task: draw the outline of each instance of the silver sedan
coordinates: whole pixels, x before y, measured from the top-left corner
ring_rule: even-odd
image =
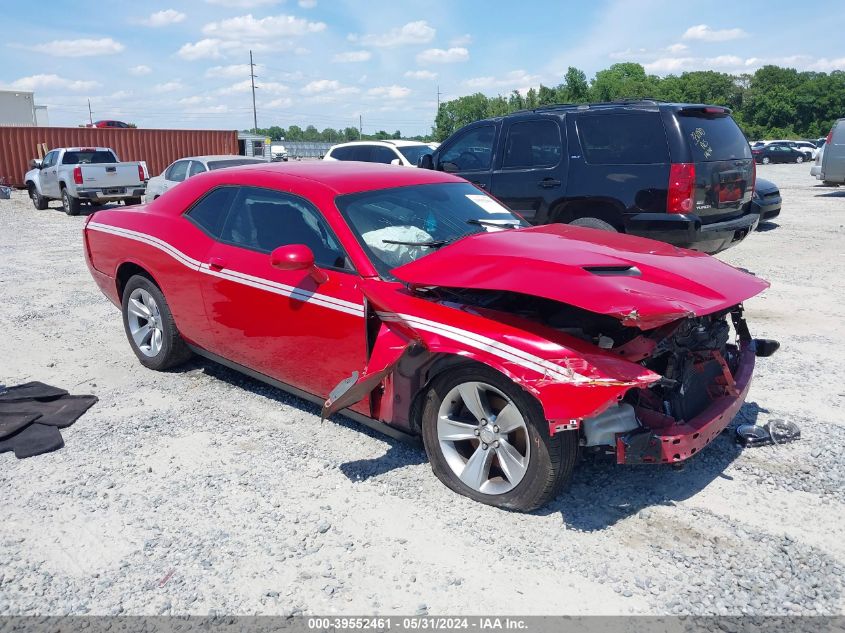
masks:
[[[163,173],[150,179],[147,184],[145,195],[145,202],[151,202],[178,184],[191,177],[209,171],[225,168],[267,162],[266,160],[235,155],[209,155],[205,156],[188,157],[177,160],[167,167]]]

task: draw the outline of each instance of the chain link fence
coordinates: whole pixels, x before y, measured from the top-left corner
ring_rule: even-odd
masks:
[[[323,142],[319,142],[299,141],[295,142],[287,141],[278,142],[284,145],[288,152],[289,159],[321,159],[329,149],[337,143]]]

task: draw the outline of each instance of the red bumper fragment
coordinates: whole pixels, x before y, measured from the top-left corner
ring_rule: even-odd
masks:
[[[750,385],[755,362],[755,353],[752,345],[744,345],[740,353],[739,363],[733,385],[728,385],[731,395],[723,395],[715,398],[705,410],[687,422],[678,422],[672,418],[646,409],[636,408],[638,416],[647,429],[617,437],[617,464],[676,463],[688,459],[715,439],[731,422],[745,401]]]

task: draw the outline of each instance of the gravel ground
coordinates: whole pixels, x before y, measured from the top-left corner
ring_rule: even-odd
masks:
[[[775,417],[798,422],[803,439],[790,445],[740,450],[726,434],[679,471],[666,467],[621,467],[605,462],[582,462],[569,489],[545,509],[531,515],[509,514],[454,495],[435,479],[422,450],[375,435],[344,419],[321,423],[316,407],[208,362],[198,360],[171,374],[151,372],[137,363],[124,337],[119,312],[102,296],[90,278],[81,254],[82,217],[66,217],[55,205],[37,213],[21,191],[0,205],[0,384],[39,380],[99,397],[101,402],[64,433],[65,449],[24,461],[0,454],[0,614],[366,614],[462,613],[467,614],[843,614],[845,472],[843,411],[845,370],[840,358],[845,338],[842,286],[845,189],[819,188],[804,165],[759,166],[759,174],[780,185],[785,205],[781,217],[720,258],[771,280],[772,288],[746,305],[753,334],[782,340],[780,353],[760,363],[749,397],[737,420],[764,422]]]

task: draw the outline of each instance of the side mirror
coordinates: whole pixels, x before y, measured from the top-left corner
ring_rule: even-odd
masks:
[[[272,251],[270,255],[270,263],[272,267],[286,271],[307,270],[316,283],[320,284],[325,282],[328,278],[324,272],[316,267],[314,255],[311,249],[307,246],[303,244],[293,244],[281,246]]]
[[[32,159],[30,162],[30,168],[33,169],[42,169],[43,167],[43,160],[41,159]]]
[[[432,154],[428,153],[423,155],[419,158],[417,166],[424,169],[434,169],[434,163]]]
[[[439,168],[443,171],[449,173],[455,173],[459,171],[459,166],[452,162],[446,162],[440,163]]]
[[[391,165],[397,165],[397,166],[401,165],[401,160],[398,158],[394,158],[396,159],[392,159],[390,162]]]

